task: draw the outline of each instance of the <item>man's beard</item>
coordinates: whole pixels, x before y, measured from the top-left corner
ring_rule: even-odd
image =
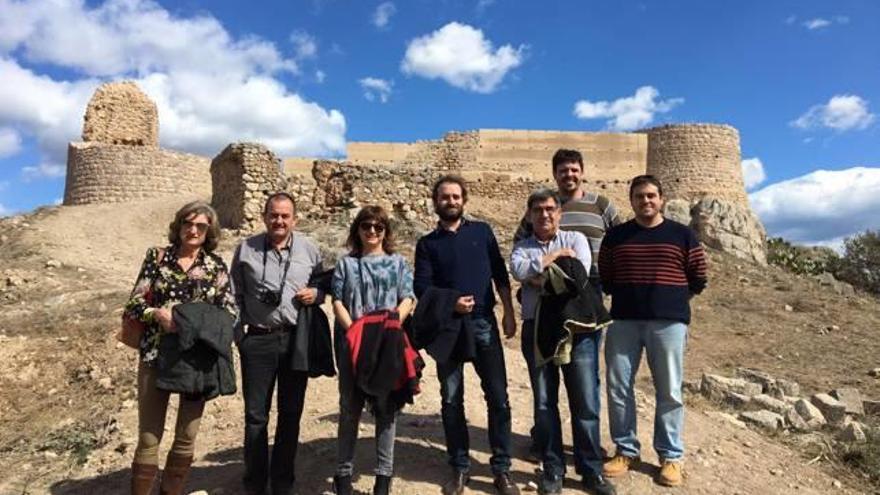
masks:
[[[449,207],[445,208],[438,206],[434,210],[441,220],[449,222],[454,222],[461,218],[463,214],[463,208],[459,207]]]

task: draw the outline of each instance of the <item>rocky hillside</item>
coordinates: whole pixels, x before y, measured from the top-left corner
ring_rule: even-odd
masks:
[[[0,474],[0,494],[49,493],[121,493],[127,485],[127,470],[136,438],[135,353],[111,339],[145,248],[161,242],[173,213],[188,197],[127,204],[47,208],[28,216],[0,219]],[[750,494],[777,493],[862,493],[877,489],[855,465],[871,456],[858,438],[846,439],[840,434],[856,421],[876,447],[877,410],[838,413],[835,405],[819,409],[828,424],[799,431],[785,417],[800,399],[815,407],[814,394],[856,388],[862,400],[880,400],[880,378],[869,374],[880,365],[880,303],[861,294],[841,295],[828,286],[769,267],[758,267],[713,251],[710,255],[710,288],[693,302],[694,320],[688,343],[686,370],[690,383],[685,433],[687,485],[674,493]],[[439,485],[447,475],[435,367],[430,362],[422,396],[400,417],[395,494],[439,493]],[[215,399],[205,411],[190,488],[215,493],[238,493],[241,473],[242,404],[239,396]],[[298,469],[301,494],[321,493],[329,487],[335,450],[336,382],[320,378],[309,385]],[[505,343],[517,454],[524,453],[531,419],[530,391],[517,337]],[[468,416],[471,424],[475,479],[469,486],[474,493],[491,493],[485,410],[475,375],[467,373]],[[493,223],[502,242],[508,240],[521,210],[520,206],[473,198],[470,212]],[[651,481],[657,462],[653,452],[645,451],[646,465],[620,482],[621,493],[669,493]],[[651,445],[651,387],[645,366],[640,381],[640,428],[643,445]],[[341,243],[345,233],[338,224],[302,225],[332,253]],[[367,491],[372,483],[372,441],[359,444],[357,487]],[[753,376],[738,386],[743,367],[758,371],[765,381],[798,383],[798,391],[780,392]],[[524,487],[533,479],[535,466],[519,459],[514,464],[514,480]],[[781,423],[763,414],[764,423],[742,415],[778,406]],[[220,248],[228,261],[236,239],[227,239]],[[411,240],[421,227],[410,224],[404,236]],[[367,420],[361,436],[372,437],[372,425]],[[581,493],[571,479],[566,486],[570,493]],[[405,252],[411,252],[412,243],[403,242]],[[604,446],[613,448],[605,435]]]

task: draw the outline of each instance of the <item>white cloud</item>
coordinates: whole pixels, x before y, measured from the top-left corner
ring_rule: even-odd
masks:
[[[830,18],[821,18],[821,17],[809,19],[802,22],[801,25],[805,28],[812,31],[824,29],[834,24],[843,25],[848,24],[850,20],[849,16],[840,15],[836,15]],[[792,16],[787,19],[787,23],[790,24],[794,22],[795,18],[796,17]]]
[[[482,31],[468,25],[452,22],[434,32],[411,40],[408,44],[405,56],[401,63],[401,70],[408,75],[415,75],[430,79],[441,79],[455,87],[483,94],[494,92],[509,71],[522,64],[528,46],[522,45],[516,48],[509,44],[503,45],[496,50],[490,40],[486,39]]]
[[[322,84],[326,79],[326,74],[324,71],[320,70],[316,70],[314,75],[315,79],[315,80],[318,84]]]
[[[642,86],[636,90],[633,96],[619,98],[611,102],[607,101],[601,101],[593,102],[585,100],[580,100],[575,103],[574,110],[574,115],[581,119],[609,118],[606,125],[610,130],[623,131],[633,130],[644,126],[652,122],[655,114],[668,112],[685,101],[684,98],[673,98],[665,100],[657,100],[659,94],[658,90],[651,86]]]
[[[789,25],[791,25],[795,23],[797,18],[795,15],[791,15],[787,17],[784,22]]]
[[[803,22],[802,25],[809,30],[814,30],[821,29],[827,27],[831,25],[831,21],[823,18],[815,18]]]
[[[746,189],[751,189],[763,182],[766,178],[766,176],[763,165],[760,159],[756,157],[742,160],[742,172]]]
[[[150,0],[110,0],[92,9],[81,1],[36,0],[26,3],[0,0],[0,33],[7,33],[0,38],[0,50],[12,51],[18,49],[27,61],[46,63],[74,69],[93,76],[115,76],[126,73],[147,73],[155,71],[183,71],[244,76],[253,72],[297,71],[296,62],[284,58],[271,42],[250,35],[236,41],[216,18],[205,15],[188,18],[177,17]]]
[[[392,93],[393,81],[389,81],[378,78],[367,77],[359,80],[359,83],[363,90],[364,97],[369,101],[373,101],[378,100],[382,103],[386,103]]]
[[[294,52],[296,60],[301,60],[313,58],[317,57],[317,41],[313,36],[306,32],[301,30],[297,30],[290,34],[290,42],[294,45]]]
[[[391,18],[396,12],[396,8],[393,2],[387,1],[378,5],[372,16],[371,21],[375,27],[382,29],[387,27]]]
[[[869,112],[867,101],[856,95],[835,95],[825,104],[820,104],[812,106],[802,115],[789,124],[795,127],[805,129],[824,127],[838,131],[859,130],[867,128],[875,119],[875,115]]]
[[[0,159],[12,156],[18,153],[21,149],[22,142],[21,137],[17,131],[10,127],[0,127]]]
[[[880,209],[880,167],[854,167],[849,169],[836,171],[818,170],[803,176],[769,185],[749,195],[751,204],[770,234],[793,241],[811,244],[825,243],[832,244],[839,238],[880,227],[877,214]]]
[[[0,204],[0,217],[4,217],[7,216],[12,215],[13,211],[2,204]]]
[[[26,183],[34,180],[46,178],[50,179],[64,177],[66,173],[66,165],[57,163],[42,162],[36,166],[27,166],[22,168],[22,178]]]
[[[35,0],[27,3],[0,0],[0,127],[14,127],[22,136],[34,136],[41,153],[41,164],[22,171],[29,178],[58,175],[58,163],[65,163],[67,141],[79,139],[85,107],[96,87],[105,80],[132,79],[158,104],[162,146],[213,156],[231,141],[261,141],[281,155],[330,156],[344,152],[346,122],[340,111],[326,109],[289,91],[278,75],[300,73],[295,59],[283,57],[274,44],[250,35],[235,39],[216,18],[204,15],[184,19],[147,0],[111,0],[93,7],[79,1]],[[297,49],[297,57],[314,56],[316,50],[305,36]],[[54,75],[60,72],[68,74],[66,80]]]

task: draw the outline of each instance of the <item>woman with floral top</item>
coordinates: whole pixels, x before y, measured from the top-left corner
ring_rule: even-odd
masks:
[[[365,404],[366,397],[356,384],[345,333],[352,323],[368,313],[379,310],[398,311],[400,321],[404,321],[414,306],[413,272],[402,255],[394,253],[394,241],[388,214],[380,206],[366,206],[360,210],[350,227],[347,244],[352,253],[339,259],[335,267],[332,282],[333,307],[336,320],[335,336],[337,363],[339,372],[340,414],[338,425],[338,456],[334,487],[337,494],[348,495],[353,493],[352,481],[354,450],[357,438],[361,414]],[[382,495],[389,493],[393,468],[393,452],[396,433],[396,417],[394,412],[383,411],[374,406],[377,462],[375,470],[376,477],[373,494]]]
[[[138,375],[138,403],[139,435],[132,465],[131,494],[150,494],[158,469],[158,447],[163,434],[169,393],[156,388],[159,343],[164,334],[176,332],[171,310],[176,304],[207,301],[235,315],[235,304],[230,289],[227,266],[219,256],[213,253],[219,241],[220,231],[216,212],[206,202],[196,201],[184,205],[176,214],[169,227],[168,239],[170,244],[163,248],[156,247],[148,249],[132,293],[125,307],[125,316],[143,323],[145,331],[140,340]],[[194,444],[204,407],[204,400],[193,400],[181,396],[177,416],[174,440],[162,475],[161,494],[181,494],[194,453]]]

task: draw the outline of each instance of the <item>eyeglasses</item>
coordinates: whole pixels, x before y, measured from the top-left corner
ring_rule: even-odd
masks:
[[[560,207],[556,206],[533,206],[529,211],[534,215],[541,215],[546,214],[551,215]]]
[[[379,234],[383,233],[386,228],[383,224],[379,223],[369,222],[363,222],[359,224],[359,228],[361,231],[368,232],[372,230]]]
[[[185,231],[188,231],[194,227],[195,227],[200,234],[205,234],[211,225],[208,223],[184,221],[181,228]]]

